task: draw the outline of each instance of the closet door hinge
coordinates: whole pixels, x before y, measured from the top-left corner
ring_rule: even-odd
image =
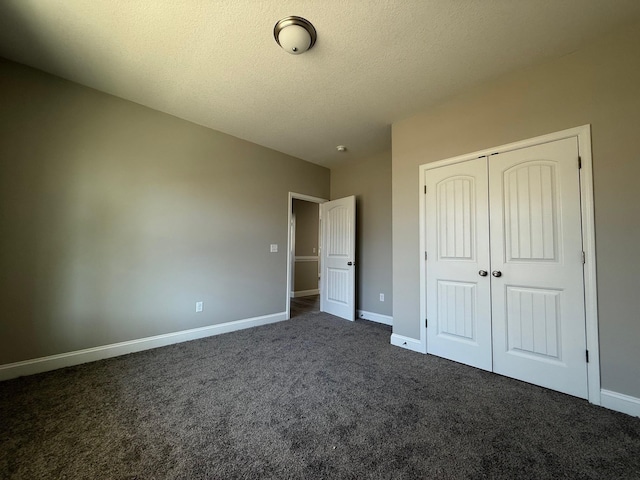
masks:
[[[424,194],[428,193],[427,192],[427,187],[425,184],[424,189]]]
[[[586,362],[589,363],[589,352],[590,351],[586,350]]]
[[[580,155],[578,158],[578,168],[581,169],[582,167],[582,163]]]
[[[426,262],[427,258],[427,251],[425,251],[424,254],[424,259]]]
[[[425,318],[425,328],[429,327],[428,326],[428,320],[429,319]]]
[[[582,264],[586,264],[586,255],[584,251],[581,252]]]

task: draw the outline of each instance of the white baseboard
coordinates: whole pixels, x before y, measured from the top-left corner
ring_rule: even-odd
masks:
[[[601,391],[601,406],[613,410],[633,416],[640,417],[640,398],[638,398],[623,394],[603,389]]]
[[[357,310],[357,317],[363,319],[391,326],[393,326],[393,317],[389,316],[366,311],[362,310]]]
[[[256,317],[203,327],[101,346],[8,364],[0,365],[0,381],[27,375],[39,373],[56,369],[132,353],[183,342],[231,332],[286,320],[286,311],[274,314]]]
[[[294,259],[295,262],[317,262],[319,261],[319,257],[317,256],[295,256]]]
[[[310,290],[297,291],[291,293],[293,298],[308,296],[317,295],[319,294],[319,289],[312,289]]]
[[[423,347],[422,343],[418,340],[400,335],[396,334],[391,335],[390,343],[393,345],[420,353],[426,354],[426,351]]]

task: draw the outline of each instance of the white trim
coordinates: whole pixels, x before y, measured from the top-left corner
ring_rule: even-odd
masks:
[[[462,162],[480,157],[514,150],[573,137],[577,138],[579,155],[582,161],[580,176],[583,246],[586,262],[584,268],[586,342],[589,353],[589,361],[587,365],[588,397],[589,402],[597,405],[601,404],[599,346],[596,273],[595,228],[591,142],[591,125],[585,125],[504,145],[490,148],[422,165],[419,168],[419,199],[419,229],[420,234],[419,247],[420,274],[420,339],[421,347],[426,353],[426,301],[425,297],[426,275],[426,263],[424,259],[425,245],[425,223],[424,214],[426,207],[424,191],[426,170]]]
[[[293,210],[293,206],[291,206],[291,220],[289,224],[289,228],[288,237],[290,240],[290,245],[287,251],[287,265],[290,281],[287,287],[293,290],[295,283],[296,271],[294,258],[296,249],[297,216]],[[291,291],[290,297],[293,297],[293,291]]]
[[[426,354],[426,348],[424,348],[421,341],[408,337],[396,334],[392,334],[390,338],[390,343],[395,346],[403,348],[420,353]]]
[[[603,389],[601,391],[601,405],[606,408],[631,415],[631,416],[640,417],[640,398],[635,397],[607,390]]]
[[[391,326],[393,326],[393,317],[385,315],[367,311],[361,310],[357,310],[357,316],[358,318],[375,322]]]
[[[598,319],[596,269],[595,230],[595,222],[593,188],[592,154],[591,147],[591,129],[589,124],[579,128],[578,135],[578,152],[581,158],[580,179],[583,251],[585,252],[585,262],[583,270],[585,294],[586,340],[589,359],[587,368],[589,402],[597,405],[601,404],[601,392]]]
[[[176,332],[133,340],[38,358],[8,364],[0,365],[0,381],[26,375],[30,375],[70,366],[76,365],[141,351],[226,333],[282,321],[287,319],[286,311],[278,313],[250,318]]]
[[[310,262],[319,261],[319,257],[317,256],[295,256],[294,259],[295,262]]]
[[[422,265],[419,269],[419,286],[420,290],[419,299],[419,306],[420,312],[419,323],[420,335],[419,339],[422,351],[427,352],[426,311],[426,275],[427,261],[425,257],[426,253],[426,224],[425,220],[426,204],[426,187],[425,174],[428,164],[419,166],[419,173],[420,177],[419,182],[419,240],[418,265]]]
[[[293,192],[289,192],[289,199],[296,199],[306,201],[313,203],[318,203],[318,204],[327,202],[329,200],[320,197],[316,197],[304,194],[301,194]]]
[[[319,289],[312,289],[308,290],[298,291],[292,292],[292,298],[304,297],[306,296],[319,295]]]
[[[288,218],[287,225],[287,270],[286,293],[285,308],[286,320],[290,319],[290,298],[292,295],[293,289],[292,266],[294,262],[292,252],[292,247],[294,239],[292,239],[292,231],[291,227],[292,223],[292,217],[293,199],[297,199],[320,204],[329,200],[298,193],[292,192],[288,192],[288,209],[287,214]],[[320,227],[319,229],[319,237],[320,235]],[[320,248],[318,252],[320,256]]]
[[[496,153],[503,153],[532,146],[556,141],[573,137],[578,137],[581,155],[583,152],[582,148],[590,149],[590,132],[591,126],[588,124],[581,126],[572,128],[548,134],[515,142],[453,157],[446,159],[421,165],[419,168],[422,171],[462,162],[484,156],[490,156]],[[592,157],[589,153],[589,161]],[[588,135],[588,137],[583,136]]]

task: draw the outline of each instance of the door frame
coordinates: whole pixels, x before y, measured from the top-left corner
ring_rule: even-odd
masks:
[[[290,293],[293,287],[292,283],[293,281],[292,274],[293,262],[291,250],[294,240],[292,237],[293,233],[292,226],[292,216],[293,200],[296,199],[318,204],[322,204],[330,200],[327,199],[301,194],[289,191],[288,196],[288,209],[287,232],[287,270],[286,293],[286,320],[290,320]],[[321,227],[322,223],[321,214],[321,210],[319,207],[318,212],[319,229],[318,230],[319,237],[318,258],[319,271],[321,271],[321,250],[322,249],[321,240],[322,232]],[[321,289],[321,284],[319,281],[318,288]]]
[[[510,151],[573,137],[577,138],[579,156],[581,163],[579,174],[582,229],[582,248],[585,254],[585,262],[583,270],[585,297],[586,347],[589,353],[589,360],[587,364],[588,402],[601,405],[599,344],[597,298],[594,201],[593,190],[593,176],[591,142],[591,124],[581,126],[470,153],[422,165],[419,168],[419,217],[420,239],[419,243],[420,279],[420,337],[421,351],[426,353],[426,308],[426,270],[428,263],[425,259],[426,252],[425,223],[426,200],[425,189],[425,175],[428,170],[485,156],[489,157],[493,154]]]

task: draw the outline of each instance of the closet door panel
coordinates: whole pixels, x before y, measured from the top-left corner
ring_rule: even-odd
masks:
[[[487,370],[492,370],[491,346],[490,280],[488,276],[481,276],[478,272],[489,270],[487,169],[486,158],[478,159],[428,170],[425,174],[425,183],[427,188],[425,216],[427,260],[426,264],[427,342],[427,352],[439,356]]]
[[[577,138],[570,138],[491,156],[489,165],[490,219],[492,288],[493,359],[495,372],[580,397],[587,398],[586,343]]]

